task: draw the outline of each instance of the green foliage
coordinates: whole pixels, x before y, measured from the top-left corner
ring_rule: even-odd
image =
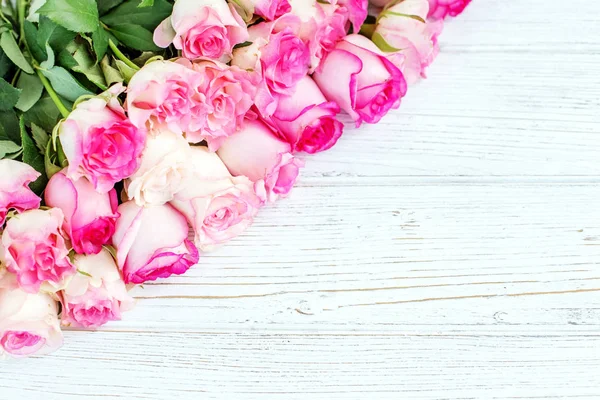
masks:
[[[14,87],[4,79],[0,78],[0,111],[6,111],[11,109],[15,106],[18,101],[20,96],[21,90]]]
[[[41,173],[41,175],[35,182],[31,183],[30,188],[38,195],[42,193],[48,181],[45,171],[44,159],[43,155],[39,151],[34,142],[27,132],[25,126],[25,121],[23,117],[21,117],[19,123],[22,145],[23,155],[22,153],[23,162],[27,163],[37,171]]]
[[[38,11],[40,15],[45,15],[56,23],[73,32],[93,32],[99,27],[99,16],[96,1],[92,0],[48,0]]]
[[[32,74],[33,70],[31,66],[24,56],[18,45],[12,32],[10,31],[4,31],[0,36],[0,47],[9,59],[22,70],[27,73]]]
[[[140,0],[127,0],[107,14],[101,18],[102,22],[111,28],[117,25],[128,24],[141,26],[147,30],[152,31],[166,18],[171,14],[173,5],[165,0],[154,0],[153,5],[145,7],[138,7],[140,4]]]
[[[42,69],[42,73],[50,82],[54,90],[61,96],[72,102],[76,101],[81,96],[94,94],[81,85],[66,69],[59,66],[55,66],[48,69]]]
[[[121,24],[110,27],[111,31],[118,40],[124,45],[137,50],[144,51],[158,51],[161,49],[154,44],[152,32],[139,25],[131,24]]]
[[[106,82],[100,66],[96,63],[95,59],[90,53],[85,43],[81,41],[73,41],[67,45],[65,49],[59,55],[60,64],[76,72],[84,74],[86,78],[102,90],[106,90],[107,88]]]
[[[18,109],[24,112],[28,110],[41,98],[44,89],[42,83],[37,75],[32,75],[21,73],[17,82],[16,87],[22,90],[21,94],[18,101],[15,106]]]
[[[19,144],[21,143],[20,134],[17,115],[13,109],[6,111],[0,111],[0,140],[9,140]]]
[[[0,159],[4,158],[8,154],[13,154],[19,152],[21,149],[21,147],[15,143],[11,141],[5,140],[0,140]]]
[[[45,95],[32,107],[28,111],[24,113],[24,118],[27,125],[35,124],[46,131],[52,131],[60,116],[60,112],[52,100],[48,95]],[[18,123],[17,125],[17,133],[18,131]]]

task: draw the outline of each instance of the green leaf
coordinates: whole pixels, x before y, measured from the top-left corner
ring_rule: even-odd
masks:
[[[21,148],[20,146],[15,143],[11,141],[5,140],[0,140],[0,159],[4,158],[7,154],[18,152]]]
[[[141,51],[160,51],[161,49],[154,44],[152,32],[139,25],[129,24],[119,24],[111,27],[111,31],[118,40],[126,46]]]
[[[41,70],[43,74],[50,82],[54,90],[61,96],[73,102],[77,100],[78,97],[85,95],[93,94],[80,84],[68,71],[63,68],[55,65],[53,68]]]
[[[18,102],[21,90],[14,87],[9,83],[2,78],[0,78],[0,111],[4,111],[11,110],[16,104]]]
[[[100,67],[89,52],[85,44],[81,42],[73,41],[66,48],[59,56],[62,65],[66,65],[74,71],[85,75],[90,81],[103,90],[107,90],[107,85]]]
[[[34,72],[30,64],[25,58],[18,45],[11,31],[6,31],[0,35],[0,46],[8,58],[16,65],[21,69],[27,73],[32,74]]]
[[[98,1],[98,10],[100,15],[104,15],[105,14],[113,8],[122,3],[123,3],[124,0],[100,0],[102,1]]]
[[[140,0],[127,0],[100,19],[111,28],[116,25],[126,24],[139,25],[152,32],[163,20],[171,15],[173,5],[166,0],[154,0],[154,4],[150,7],[138,7]]]
[[[0,139],[6,140],[10,140],[14,142],[19,144],[21,143],[19,125],[17,115],[13,109],[6,111],[0,111]]]
[[[69,30],[75,32],[93,32],[99,27],[99,16],[96,1],[92,0],[47,0],[45,4],[38,10],[39,14],[48,16],[51,20]]]
[[[56,165],[57,161],[57,157],[56,153],[53,149],[52,141],[49,141],[46,147],[44,154],[44,162],[46,175],[50,180],[54,174],[58,173],[62,168]]]
[[[30,136],[28,134],[25,128],[25,120],[22,115],[19,122],[23,152],[23,162],[27,163],[37,171],[41,173],[41,176],[34,182],[30,183],[30,188],[38,195],[42,193],[48,181],[45,171],[44,158],[37,148]]]
[[[56,124],[60,116],[60,112],[52,100],[48,95],[45,95],[32,107],[24,114],[25,120],[28,125],[35,124],[48,132],[52,130]],[[17,125],[17,133],[18,131],[18,123]]]
[[[4,77],[8,71],[9,71],[12,65],[12,63],[8,57],[0,47],[0,77]]]
[[[49,136],[46,131],[33,123],[32,122],[31,127],[32,135],[33,139],[41,154],[43,154],[46,148],[49,141]]]
[[[31,22],[25,19],[24,24],[25,39],[30,52],[34,59],[41,62],[47,59],[47,53],[46,55],[45,45],[41,47],[38,43],[38,30],[36,26]]]
[[[18,109],[25,112],[31,108],[40,98],[43,92],[44,87],[41,81],[37,75],[30,75],[21,73],[19,78],[17,82],[17,88],[22,89],[21,95],[18,101],[15,106]]]
[[[124,80],[119,70],[111,66],[108,56],[105,56],[102,60],[100,65],[106,81],[108,85],[112,85],[114,83],[122,83]]]
[[[109,38],[105,30],[100,26],[92,35],[93,49],[96,56],[96,62],[100,61],[104,56],[107,50],[108,46],[108,42]]]
[[[122,61],[120,60],[115,60],[115,63],[124,80],[125,83],[129,83],[129,82],[133,76],[137,71],[130,67]]]
[[[55,55],[53,50],[47,42],[45,46],[45,50],[47,55],[47,59],[39,65],[43,68],[48,69],[54,67],[55,61]]]
[[[145,7],[149,7],[153,6],[154,2],[154,0],[142,0],[138,6],[140,8]]]
[[[74,39],[77,34],[68,30],[61,26],[55,23],[45,16],[40,16],[40,20],[39,25],[37,41],[40,47],[43,49],[47,48],[48,43],[56,52],[59,52],[70,42]]]

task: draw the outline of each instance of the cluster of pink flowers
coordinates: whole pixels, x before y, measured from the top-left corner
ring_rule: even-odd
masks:
[[[371,24],[365,23],[369,9],[368,0],[176,0],[172,15],[160,24],[154,33],[154,42],[161,47],[174,46],[183,57],[172,60],[152,60],[136,72],[125,87],[118,83],[96,97],[82,99],[54,131],[68,165],[52,176],[41,199],[27,187],[39,175],[31,166],[12,160],[0,160],[0,355],[18,356],[49,353],[62,344],[61,327],[94,328],[118,319],[133,303],[126,286],[184,273],[199,261],[200,254],[211,251],[247,230],[260,208],[290,194],[303,165],[297,153],[316,153],[333,147],[345,128],[337,115],[343,111],[357,123],[377,123],[391,110],[399,107],[408,85],[425,76],[425,69],[436,57],[443,18],[459,14],[471,0],[371,0],[378,14]]]

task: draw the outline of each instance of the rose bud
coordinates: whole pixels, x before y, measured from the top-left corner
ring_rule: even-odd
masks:
[[[180,135],[163,129],[155,130],[148,138],[145,149],[143,153],[140,167],[134,174],[125,181],[125,188],[130,200],[134,200],[139,206],[164,204],[172,199],[174,194],[181,189],[182,182],[186,175],[189,168],[189,157],[190,147],[187,141]]]
[[[388,57],[401,71],[409,84],[415,83],[421,77],[426,78],[425,70],[432,63],[439,52],[437,38],[441,32],[443,23],[441,21],[435,22],[425,22],[429,7],[427,0],[405,0],[383,10],[378,19],[373,39],[380,48],[386,50],[394,50]]]
[[[260,201],[254,192],[253,183],[245,176],[232,177],[227,168],[215,153],[211,153],[206,147],[192,147],[191,165],[192,171],[182,189],[170,203],[185,216],[194,230],[196,246],[203,251],[210,251],[240,234],[250,226],[260,206]]]
[[[304,151],[311,154],[329,149],[336,143],[343,131],[343,123],[337,120],[336,116],[340,110],[339,106],[334,102],[328,102],[312,78],[306,76],[299,82],[293,95],[286,97],[281,97],[276,111],[269,121],[274,125],[285,140],[289,142],[294,151]]]
[[[54,175],[50,180],[45,190],[45,205],[61,209],[65,217],[63,227],[70,239],[75,252],[82,254],[95,254],[99,252],[104,244],[108,243],[114,232],[115,223],[118,216],[117,209],[118,203],[115,188],[106,193],[98,193],[91,184],[84,176],[74,181],[66,176],[66,170],[62,170]]]
[[[113,237],[113,244],[117,249],[117,264],[123,275],[125,283],[139,284],[161,278],[165,278],[174,274],[178,275],[184,273],[199,260],[199,254],[192,242],[188,240],[189,229],[185,217],[168,204],[148,207],[141,207],[131,200],[120,205],[118,210],[120,214]]]
[[[13,209],[21,213],[26,210],[38,208],[40,205],[41,199],[31,191],[28,185],[41,175],[27,164],[21,162],[3,158],[0,162],[0,199],[0,227],[4,224],[6,216],[9,210]]]
[[[334,101],[356,121],[356,125],[360,126],[362,122],[377,123],[388,111],[399,107],[401,98],[405,95],[407,87],[406,82],[400,70],[384,57],[375,44],[365,37],[360,35],[350,35],[336,44],[335,50],[328,54],[317,71],[312,75],[315,81],[328,100]]]
[[[276,137],[270,129],[263,123],[259,121],[247,122],[240,131],[226,140],[217,153],[233,176],[245,176],[255,183],[255,190],[261,201],[273,202],[279,198],[287,196],[291,190],[299,174],[299,170],[304,164],[293,156],[290,144]]]
[[[57,315],[58,309],[57,302],[46,293],[28,293],[15,286],[0,288],[0,359],[6,356],[19,357],[47,354],[56,350],[62,345],[63,339]]]
[[[86,177],[98,191],[105,193],[110,191],[116,183],[132,174],[138,167],[139,159],[145,143],[146,132],[135,127],[128,119],[117,97],[123,90],[122,85],[115,85],[101,95],[80,102],[66,119],[58,125],[58,136],[69,163],[66,175],[74,181],[82,177]]]
[[[184,57],[191,59],[202,57],[214,59],[220,59],[224,56],[230,55],[234,46],[245,41],[248,37],[246,25],[235,9],[224,0],[177,0],[173,8],[172,15],[165,19],[156,29],[154,33],[154,42],[160,47],[166,48],[172,43],[176,49],[181,50]]]
[[[121,319],[121,312],[129,309],[134,305],[134,300],[128,293],[119,271],[112,256],[106,249],[102,249],[97,255],[75,255],[73,263],[77,268],[79,273],[75,274],[65,289],[59,293],[63,307],[61,318],[62,325],[87,328],[101,326],[110,321],[116,321]]]
[[[448,16],[455,17],[462,13],[466,7],[470,4],[471,0],[429,0],[429,9],[428,18],[435,20],[440,20],[444,19]]]
[[[69,251],[61,234],[61,230],[64,220],[63,212],[57,208],[46,210],[29,210],[14,218],[9,219],[2,234],[0,245],[0,260],[6,267],[8,271],[16,274],[18,283],[23,290],[30,293],[37,293],[41,286],[44,291],[53,292],[59,290],[64,286],[65,280],[75,272],[75,267],[70,263],[68,255]]]

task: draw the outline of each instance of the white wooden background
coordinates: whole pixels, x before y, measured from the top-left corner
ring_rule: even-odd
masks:
[[[349,130],[332,151],[312,157],[292,197],[263,212],[252,229],[225,248],[207,257],[186,275],[135,290],[138,306],[122,320],[96,332],[65,332],[65,346],[52,356],[10,362],[0,367],[0,400],[113,399],[135,400],[260,399],[600,399],[600,5],[590,0],[476,0],[463,16],[448,23],[441,40],[442,51],[427,80],[412,88],[401,109],[388,116],[380,125]]]

